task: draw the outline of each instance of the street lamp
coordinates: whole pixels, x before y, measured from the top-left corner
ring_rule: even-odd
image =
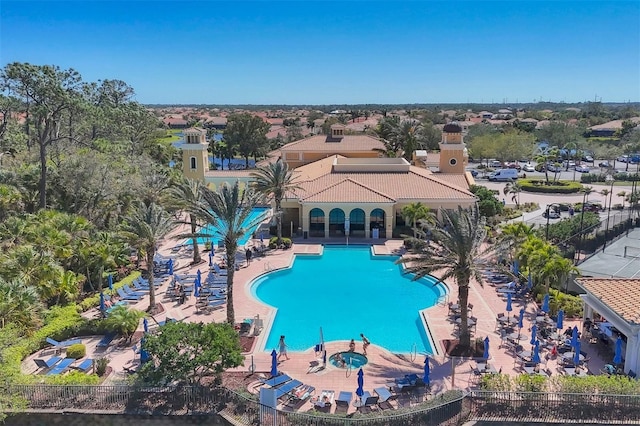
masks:
[[[576,248],[576,252],[574,261],[574,265],[577,265],[579,261],[581,247],[582,243],[583,229],[583,225],[584,215],[586,200],[589,194],[589,192],[585,187],[584,192],[582,206],[581,211],[580,228],[579,235],[578,244]]]
[[[549,231],[550,209],[551,205],[547,205],[546,210],[546,220],[547,218],[546,225],[546,241],[550,240],[549,239]]]
[[[613,185],[615,181],[615,180],[612,175],[607,175],[606,178],[606,182],[610,182],[609,203],[607,217],[607,222],[606,226],[604,242],[603,247],[603,253],[604,253],[607,243],[607,239],[609,228],[609,224],[611,209],[613,190]]]

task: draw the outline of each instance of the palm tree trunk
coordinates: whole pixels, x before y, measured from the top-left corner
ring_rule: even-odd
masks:
[[[149,303],[148,312],[153,312],[156,306],[155,290],[154,277],[154,265],[155,247],[150,247],[147,251],[147,265],[149,285]]]
[[[201,259],[199,247],[197,240],[197,238],[193,237],[192,236],[193,252],[193,263],[196,264],[200,263],[202,259]],[[195,215],[191,214],[190,215],[191,234],[195,234],[196,233],[197,227],[196,219]]]
[[[460,322],[460,345],[464,347],[470,347],[470,336],[468,322],[468,301],[469,289],[468,282],[465,284],[458,281],[459,289],[459,302],[461,315]]]
[[[278,246],[281,242],[282,238],[282,220],[281,203],[276,200],[276,209],[277,231],[277,244]]]
[[[227,322],[233,326],[235,325],[235,312],[233,302],[233,279],[235,271],[235,259],[237,250],[237,246],[233,247],[228,244],[226,248],[227,252]]]

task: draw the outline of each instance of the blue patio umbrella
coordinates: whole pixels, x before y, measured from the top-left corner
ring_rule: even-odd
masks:
[[[145,339],[143,338],[140,343],[140,360],[141,364],[143,364],[150,360],[150,356],[147,351],[143,349],[144,343],[145,343]]]
[[[213,248],[209,253],[209,267],[212,267],[213,265]]]
[[[271,353],[272,362],[271,363],[271,369],[270,373],[272,377],[277,375],[278,373],[278,368],[277,370],[278,363],[277,356],[278,356],[276,351],[274,348]]]
[[[327,351],[325,350],[323,350],[323,355],[322,359],[323,361],[323,365],[325,365],[326,367],[327,361]]]
[[[259,238],[260,240],[261,245],[265,243],[263,243],[264,234],[261,230]]]
[[[534,347],[532,358],[532,362],[536,363],[537,364],[541,362],[539,351],[539,342],[540,341],[536,340]]]
[[[110,290],[113,290],[113,278],[112,274],[109,274],[107,277],[108,282],[108,286]]]
[[[523,322],[524,318],[524,315],[525,311],[523,307],[519,312],[518,326],[521,330],[524,326]]]
[[[528,281],[527,283],[528,289],[532,289],[533,285],[532,277],[531,272],[530,270],[528,276]]]
[[[577,326],[574,326],[573,330],[572,328],[571,345],[572,347],[576,347],[576,346],[579,342],[578,335],[578,331]]]
[[[148,322],[147,318],[144,318],[143,321],[143,329],[145,333],[149,333]]]
[[[194,297],[199,297],[200,295],[201,284],[200,284],[199,280],[196,279],[194,286]]]
[[[169,259],[169,260],[167,264],[167,269],[168,275],[173,275],[173,267],[174,269],[173,259]]]
[[[429,358],[427,355],[425,358],[424,364],[424,368],[423,381],[425,385],[426,386],[430,386],[430,367]]]
[[[488,335],[484,340],[484,348],[483,357],[484,359],[488,359],[489,357],[489,351],[490,343]]]
[[[507,293],[506,311],[509,312],[513,311],[512,310],[512,297],[511,293]],[[507,319],[509,322],[509,315],[507,315]]]
[[[537,325],[534,324],[531,330],[532,334],[530,342],[531,345],[534,345],[537,340]]]
[[[559,309],[558,314],[556,328],[560,331],[563,327],[564,311]]]
[[[541,310],[544,312],[549,312],[549,295],[547,292],[544,297]]]
[[[615,351],[613,361],[614,364],[621,364],[622,362],[622,348],[623,340],[619,337],[618,337],[615,344]]]
[[[104,294],[101,291],[100,296],[100,311],[104,312],[106,310]]]
[[[196,275],[197,275],[197,279],[200,280],[201,278],[201,273],[200,269],[198,269]]]
[[[515,276],[518,276],[519,272],[519,263],[517,259],[513,261],[512,267],[512,271]]]
[[[363,387],[364,383],[364,377],[363,379],[364,373],[361,367],[357,374],[357,379],[358,387],[356,390],[356,394],[360,397],[362,397],[364,393]]]
[[[574,356],[573,361],[575,365],[579,365],[580,361],[580,358],[581,344],[578,340],[574,348]]]

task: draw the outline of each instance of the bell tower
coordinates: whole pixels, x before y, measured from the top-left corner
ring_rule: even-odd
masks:
[[[183,173],[185,177],[195,180],[199,180],[204,183],[205,181],[205,175],[209,170],[208,145],[206,139],[206,130],[198,128],[190,128],[183,131],[185,143],[182,146]]]
[[[444,126],[442,134],[442,141],[439,145],[440,151],[439,171],[442,173],[451,173],[460,174],[464,173],[468,160],[468,154],[463,141],[462,133],[462,129],[457,123],[450,123]]]

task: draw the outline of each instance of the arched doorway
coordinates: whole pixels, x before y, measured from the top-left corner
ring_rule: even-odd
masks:
[[[329,216],[329,237],[340,237],[345,235],[344,230],[345,214],[343,210],[338,208],[335,208],[330,211]]]
[[[374,234],[373,230],[378,228],[379,238],[386,238],[385,223],[385,214],[384,210],[377,208],[379,209],[375,209],[371,212],[370,223],[370,229],[372,237]]]
[[[350,223],[350,236],[355,237],[365,237],[365,213],[362,209],[356,208],[351,211],[349,215]]]
[[[323,209],[315,208],[310,211],[309,216],[309,237],[325,237],[325,215]]]

